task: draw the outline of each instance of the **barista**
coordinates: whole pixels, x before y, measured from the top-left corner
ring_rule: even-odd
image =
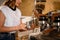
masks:
[[[20,21],[21,16],[21,12],[18,8],[18,7],[21,3],[21,0],[8,0],[3,4],[5,5],[1,6],[0,11],[0,40],[15,40],[15,35],[16,31],[23,29],[21,30],[28,30],[24,27],[27,26]]]

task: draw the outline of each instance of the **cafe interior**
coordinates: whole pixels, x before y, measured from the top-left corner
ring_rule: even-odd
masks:
[[[60,0],[22,0],[22,2],[20,6],[19,5],[19,9],[20,9],[22,13],[22,18],[21,16],[22,22],[26,24],[26,28],[29,30],[26,31],[22,31],[24,30],[18,31],[16,33],[16,38],[14,39],[19,40],[60,40],[60,13],[59,15],[60,11]],[[3,0],[0,0],[0,6],[3,2]]]

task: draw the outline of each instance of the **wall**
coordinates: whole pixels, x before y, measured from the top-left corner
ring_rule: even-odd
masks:
[[[49,12],[50,11],[56,10],[60,10],[60,0],[45,0],[47,1],[45,5],[45,10],[42,12],[45,14]]]
[[[19,8],[21,9],[22,13],[22,15],[29,16],[33,14],[34,4],[34,0],[22,0],[22,3]]]
[[[5,0],[0,0],[0,6],[4,1]]]

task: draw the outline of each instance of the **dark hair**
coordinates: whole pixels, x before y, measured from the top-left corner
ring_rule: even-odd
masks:
[[[5,2],[4,5],[8,5],[12,3],[12,2],[16,2],[16,0],[9,0]]]

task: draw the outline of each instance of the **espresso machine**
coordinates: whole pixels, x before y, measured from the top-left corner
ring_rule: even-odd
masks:
[[[40,32],[44,33],[41,35],[41,34],[38,36],[32,38],[33,40],[33,38],[37,40],[56,40],[60,40],[60,13],[56,13],[53,11],[48,12],[50,13],[44,14],[39,14],[39,18],[37,19],[39,19],[38,24],[39,22]],[[37,39],[37,38],[38,38],[39,39]]]
[[[40,31],[46,33],[46,34],[49,33],[49,35],[52,34],[56,33],[54,34],[56,34],[60,32],[60,13],[56,13],[50,12],[49,13],[45,15],[43,14],[40,15],[39,20]]]
[[[39,22],[40,30],[41,32],[45,30],[47,27],[47,20],[48,20],[46,16],[47,15],[41,14],[40,13]]]
[[[60,32],[60,13],[53,14],[53,18],[52,16],[53,22],[53,26],[55,30],[56,28],[57,32]]]

